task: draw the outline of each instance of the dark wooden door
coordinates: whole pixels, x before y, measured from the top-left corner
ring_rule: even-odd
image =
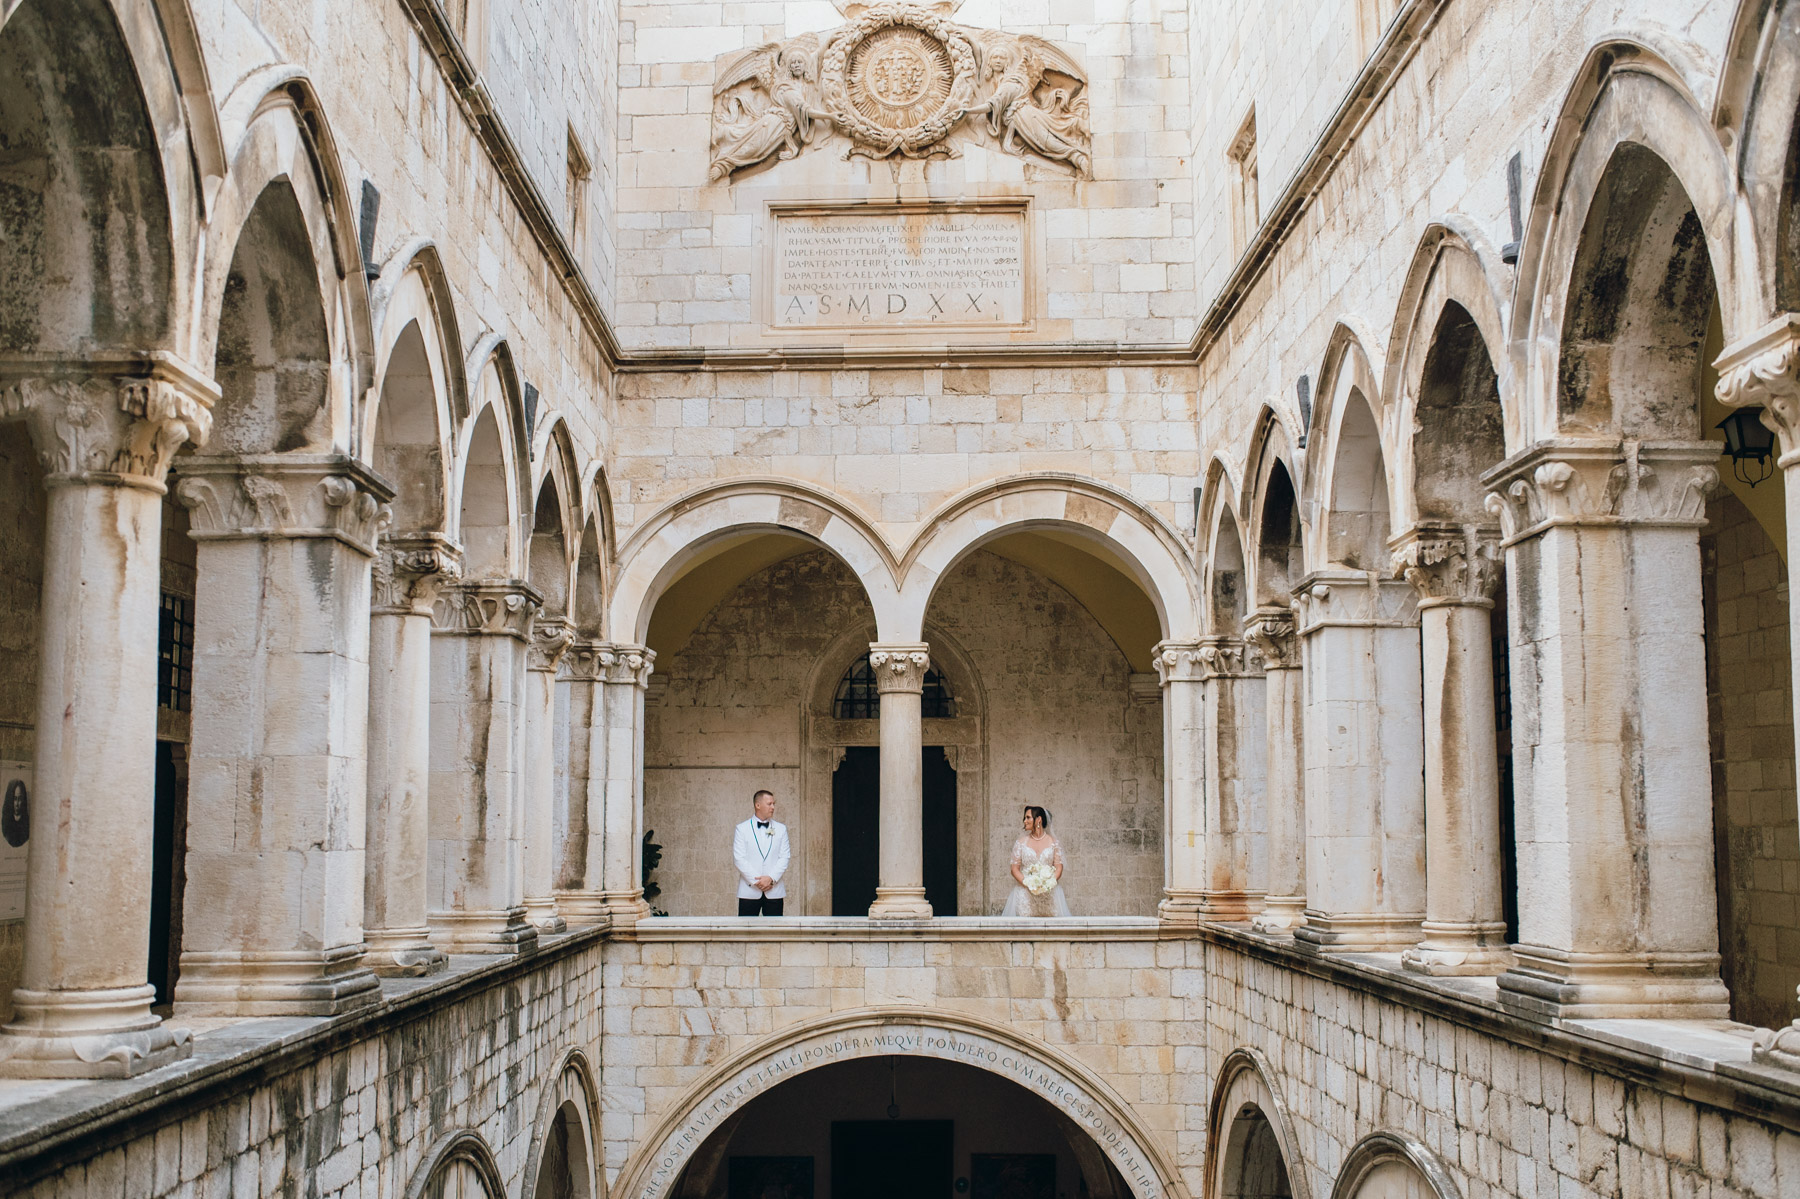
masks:
[[[833,778],[832,913],[838,916],[866,916],[875,897],[879,866],[880,771],[878,747],[849,747]]]
[[[883,1120],[879,1121],[835,1121],[832,1125],[831,1158],[831,1199],[953,1199],[953,1121],[927,1121]]]
[[[924,885],[935,916],[957,916],[957,774],[950,765],[944,747],[928,746],[923,749],[922,775],[923,787],[922,831]]]

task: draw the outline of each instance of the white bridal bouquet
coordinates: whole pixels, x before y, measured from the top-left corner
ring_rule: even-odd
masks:
[[[1035,863],[1023,870],[1023,884],[1033,896],[1043,896],[1049,894],[1055,887],[1057,882],[1053,867],[1044,863]]]

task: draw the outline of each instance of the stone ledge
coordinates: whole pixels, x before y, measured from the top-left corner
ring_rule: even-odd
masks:
[[[309,1064],[330,1053],[391,1030],[444,1005],[502,985],[582,951],[598,947],[606,935],[602,927],[541,938],[536,952],[520,955],[455,955],[444,973],[420,978],[383,978],[380,1001],[354,1013],[336,1017],[298,1017],[171,1021],[194,1030],[192,1057],[127,1080],[0,1080],[0,1177],[23,1182],[65,1162],[86,1159]]]
[[[651,917],[637,922],[629,936],[639,942],[887,941],[1127,941],[1163,939],[1168,934],[1158,919],[1146,917],[1119,917],[1039,919],[988,917],[939,917],[923,920],[799,916],[793,917]]]
[[[1800,1076],[1751,1063],[1751,1027],[1725,1020],[1533,1020],[1501,1005],[1493,977],[1431,977],[1404,969],[1399,954],[1324,954],[1296,949],[1288,937],[1251,932],[1247,926],[1203,923],[1196,934],[1208,943],[1284,967],[1298,974],[1349,987],[1518,1046],[1549,1054],[1580,1067],[1678,1094],[1694,1102],[1767,1121],[1800,1133]]]

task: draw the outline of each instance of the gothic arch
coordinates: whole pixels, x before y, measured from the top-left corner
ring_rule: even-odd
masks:
[[[1299,430],[1275,408],[1265,406],[1252,438],[1240,510],[1244,515],[1242,530],[1248,562],[1247,596],[1252,608],[1267,605],[1286,606],[1293,586],[1305,572],[1304,535],[1298,488],[1305,471],[1305,451],[1297,448]]]
[[[1406,1134],[1382,1131],[1365,1136],[1350,1151],[1332,1189],[1332,1199],[1462,1199],[1454,1177],[1438,1156],[1424,1144]]]
[[[609,608],[612,635],[642,643],[658,598],[691,564],[732,536],[777,533],[800,537],[835,553],[858,578],[873,609],[882,640],[898,639],[890,630],[899,596],[893,555],[873,525],[841,499],[806,485],[778,479],[741,479],[704,488],[667,505],[634,530],[620,550]]]
[[[1339,567],[1386,572],[1386,541],[1392,529],[1392,452],[1383,431],[1389,427],[1378,383],[1362,340],[1343,323],[1333,333],[1308,443],[1319,451],[1308,455],[1309,476],[1301,488],[1301,501],[1317,507],[1310,568]]]
[[[373,394],[378,395],[391,363],[396,342],[408,325],[416,322],[424,337],[438,391],[439,419],[445,435],[468,417],[470,400],[467,367],[461,348],[462,338],[454,298],[435,243],[426,238],[411,238],[389,258],[371,289],[371,311],[374,334]],[[377,412],[366,408],[362,415],[358,452],[369,444]]]
[[[505,1186],[492,1150],[478,1132],[465,1129],[447,1133],[434,1142],[413,1174],[404,1194],[404,1199],[506,1199]]]
[[[1265,1056],[1256,1049],[1241,1046],[1227,1055],[1219,1071],[1209,1102],[1204,1192],[1205,1199],[1241,1199],[1245,1191],[1232,1185],[1235,1177],[1241,1177],[1246,1153],[1269,1148],[1255,1143],[1262,1130],[1254,1127],[1247,1118],[1252,1112],[1266,1127],[1283,1169],[1291,1199],[1311,1199],[1306,1166],[1300,1157],[1292,1117],[1273,1080],[1274,1075]]]
[[[605,1199],[605,1175],[601,1155],[599,1090],[589,1058],[580,1049],[565,1050],[548,1076],[533,1124],[520,1194],[523,1199]],[[561,1179],[546,1176],[545,1166],[560,1167]],[[558,1189],[557,1181],[572,1184]]]
[[[571,482],[574,477],[573,450],[560,417],[553,417],[541,458],[543,464],[533,488],[532,520],[527,567],[529,583],[543,595],[543,616],[567,616],[573,586],[578,540],[583,530],[578,522],[580,507]]]
[[[1570,300],[1589,215],[1620,149],[1634,146],[1664,163],[1694,207],[1715,279],[1727,345],[1760,324],[1753,242],[1737,238],[1737,201],[1731,168],[1708,119],[1695,102],[1684,77],[1666,56],[1643,42],[1615,38],[1593,47],[1562,108],[1533,196],[1522,245],[1510,332],[1513,376],[1523,385],[1514,388],[1525,445],[1558,433],[1558,404]]]
[[[1756,287],[1766,314],[1800,309],[1800,221],[1795,220],[1794,207],[1800,197],[1800,79],[1800,5],[1787,0],[1740,0],[1725,50],[1712,115],[1714,131],[1735,160],[1740,205],[1745,218],[1738,241],[1755,245]]]
[[[1201,581],[1205,597],[1203,630],[1208,636],[1236,638],[1242,637],[1242,621],[1249,613],[1247,556],[1243,537],[1244,523],[1234,502],[1240,490],[1232,481],[1226,464],[1217,458],[1209,469],[1203,494],[1203,520],[1198,531],[1203,545]]]
[[[433,278],[436,253],[426,245],[407,261],[391,265],[393,272],[377,284],[375,382],[364,405],[356,452],[397,488],[392,532],[443,531],[448,525],[453,418],[457,394],[463,390],[461,354],[456,351],[455,320]]]
[[[1200,621],[1196,579],[1186,544],[1168,523],[1125,494],[1092,480],[1062,475],[1030,475],[985,484],[950,501],[925,524],[902,558],[903,585],[891,627],[883,625],[884,640],[917,641],[934,589],[962,558],[998,536],[1034,528],[1055,527],[1093,544],[1097,555],[1137,583],[1156,609],[1164,639],[1190,640],[1198,634]]]
[[[454,485],[449,507],[456,517],[453,535],[465,552],[464,572],[467,579],[519,578],[523,569],[519,532],[523,507],[518,484],[518,458],[509,393],[510,361],[502,353],[490,354],[474,374],[473,415],[458,432],[452,479]]]
[[[1037,1090],[1091,1137],[1124,1179],[1135,1199],[1188,1199],[1167,1148],[1103,1079],[1076,1061],[1040,1041],[1023,1039],[1010,1027],[948,1010],[895,1007],[848,1010],[764,1038],[707,1073],[656,1125],[619,1172],[616,1193],[626,1199],[667,1199],[689,1159],[711,1131],[772,1085],[832,1062],[906,1053],[972,1066]]]

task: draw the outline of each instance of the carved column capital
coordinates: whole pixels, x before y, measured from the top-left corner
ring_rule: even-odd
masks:
[[[1647,525],[1701,527],[1705,522],[1706,497],[1718,483],[1718,445],[1712,442],[1652,441],[1570,438],[1541,442],[1515,455],[1482,477],[1491,489],[1485,506],[1500,519],[1505,544],[1535,535],[1558,525]]]
[[[875,673],[878,693],[884,695],[891,693],[907,693],[918,694],[922,692],[925,674],[930,664],[929,646],[922,643],[902,643],[898,644],[870,644],[870,663]]]
[[[1293,612],[1288,607],[1259,607],[1245,621],[1245,641],[1262,661],[1265,670],[1296,669],[1300,664],[1298,650],[1297,625]]]
[[[433,632],[444,635],[507,636],[528,641],[535,616],[542,604],[541,594],[522,580],[474,580],[441,589],[433,606]]]
[[[1421,607],[1448,604],[1492,606],[1492,597],[1503,572],[1499,539],[1493,530],[1472,525],[1463,527],[1422,525],[1394,539],[1392,560],[1395,574],[1405,579],[1419,596]]]
[[[211,432],[212,408],[218,397],[217,385],[179,358],[162,352],[78,358],[27,354],[0,357],[0,419],[23,419],[30,428],[37,453],[51,480],[162,488],[173,456],[186,443],[204,444]]]
[[[610,659],[613,647],[603,642],[575,638],[570,642],[567,652],[562,656],[560,666],[560,677],[571,681],[586,682],[605,682],[607,663],[603,661],[603,657]]]
[[[194,540],[301,539],[332,539],[373,558],[378,537],[390,518],[393,487],[366,465],[343,455],[270,455],[195,456],[182,461],[175,489],[176,500],[190,510]]]
[[[455,585],[461,578],[462,564],[461,551],[447,537],[436,533],[417,533],[386,536],[382,538],[372,566],[371,612],[382,614],[415,615],[429,616],[442,588]]]
[[[1153,648],[1154,665],[1159,681],[1164,688],[1175,682],[1201,682],[1207,677],[1208,663],[1203,655],[1206,648],[1201,642],[1162,641]]]
[[[1210,637],[1202,639],[1198,653],[1202,668],[1202,677],[1208,679],[1244,676],[1248,674],[1246,645],[1241,639],[1227,637]]]
[[[1719,376],[1714,392],[1721,403],[1731,408],[1761,406],[1764,410],[1762,423],[1779,436],[1783,460],[1800,449],[1800,314],[1786,312],[1750,336],[1724,349],[1714,364]]]
[[[608,684],[615,686],[631,686],[646,690],[654,668],[655,653],[646,646],[602,643],[597,646],[599,665]]]
[[[561,617],[539,615],[533,623],[528,650],[528,670],[553,674],[574,639],[573,625]]]

